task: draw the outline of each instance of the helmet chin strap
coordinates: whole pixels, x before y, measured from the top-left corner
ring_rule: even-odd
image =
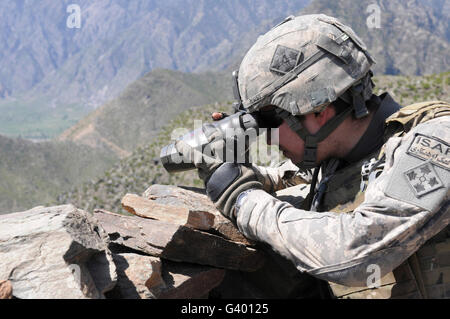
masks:
[[[301,123],[299,118],[284,110],[277,108],[277,112],[286,122],[291,129],[298,134],[305,143],[303,161],[295,164],[304,169],[309,169],[317,167],[317,148],[318,144],[330,135],[352,112],[353,108],[349,107],[344,111],[327,121],[319,130],[316,134],[310,134],[304,126]]]
[[[366,75],[366,76],[355,84],[337,100],[333,103],[344,103],[349,106],[342,112],[336,115],[323,125],[316,134],[310,134],[301,124],[299,118],[293,115],[289,112],[277,107],[276,110],[280,117],[284,119],[292,130],[296,132],[305,142],[303,161],[295,164],[301,168],[310,169],[318,166],[317,161],[317,150],[318,144],[326,138],[350,115],[353,110],[355,111],[355,117],[359,119],[368,116],[369,113],[366,107],[365,102],[366,98],[372,90],[373,84],[371,80],[372,73],[370,70]]]

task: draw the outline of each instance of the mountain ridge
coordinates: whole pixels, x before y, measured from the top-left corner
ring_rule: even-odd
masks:
[[[38,5],[30,1],[0,2],[0,92],[0,109],[9,106],[23,108],[36,117],[35,98],[50,106],[64,109],[66,104],[72,104],[83,110],[84,114],[118,95],[126,86],[157,67],[190,72],[224,68],[223,62],[237,50],[233,44],[246,31],[262,24],[267,26],[283,18],[286,13],[299,11],[310,0],[280,0],[274,7],[269,0],[232,0],[221,2],[213,0],[168,0],[164,1],[148,0],[99,0],[94,2],[87,0],[76,1],[80,9],[81,28],[69,29],[66,24],[69,14],[66,10],[71,0],[41,0]],[[0,127],[3,120],[0,114]]]
[[[450,4],[446,4],[448,9],[442,10],[446,2],[434,1],[430,2],[413,0],[387,1],[381,0],[377,1],[369,0],[354,1],[348,0],[333,2],[326,0],[315,0],[302,10],[302,14],[322,13],[336,17],[343,23],[351,26],[368,47],[368,51],[374,56],[377,62],[373,68],[375,75],[424,75],[437,73],[450,70],[450,21],[449,16]],[[379,26],[371,24],[378,19]]]
[[[102,0],[96,1],[78,0],[81,10],[81,29],[68,29],[66,25],[68,0],[55,1],[43,0],[38,6],[30,2],[0,2],[0,58],[0,133],[5,135],[47,139],[56,137],[96,108],[116,98],[127,86],[153,69],[162,68],[186,72],[227,71],[238,68],[241,58],[258,37],[287,16],[319,12],[335,16],[352,27],[368,46],[378,62],[374,67],[375,74],[397,74],[410,75],[436,73],[449,70],[450,56],[450,5],[444,0],[357,1],[343,0],[338,2],[329,0],[280,0],[275,7],[270,0],[232,0],[224,2],[209,0],[193,1],[169,0],[162,2],[143,0]],[[379,5],[381,29],[368,29],[369,5]]]
[[[231,76],[223,72],[209,72],[197,74],[193,74],[170,70],[156,69],[131,84],[115,99],[110,101],[89,115],[73,127],[61,134],[58,140],[62,141],[70,140],[93,147],[107,147],[111,145],[117,150],[122,150],[115,153],[121,158],[129,154],[138,146],[150,140],[171,117],[188,108],[221,101],[232,100]]]

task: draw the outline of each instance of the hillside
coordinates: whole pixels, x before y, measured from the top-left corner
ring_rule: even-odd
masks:
[[[380,94],[384,91],[389,92],[401,105],[405,106],[416,102],[438,100],[450,101],[450,71],[441,73],[424,76],[391,76],[387,75],[374,77],[374,83],[376,84],[375,93]]]
[[[245,34],[263,26],[264,30],[288,15],[299,11],[310,0],[279,0],[275,7],[272,0],[168,0],[164,1],[146,0],[79,0],[75,2],[80,8],[80,28],[69,28],[67,22],[70,16],[67,10],[72,1],[40,0],[42,1],[0,1],[0,134],[37,138],[50,138],[60,133],[95,108],[114,98],[129,84],[156,68],[165,68],[186,72],[214,70],[221,70],[229,65],[228,61],[245,49],[235,44],[242,39],[248,39],[247,46],[254,41],[253,36],[250,40]],[[2,116],[6,109],[8,116]]]
[[[216,103],[198,107],[194,107],[180,113],[165,125],[151,142],[139,147],[128,157],[123,159],[105,172],[102,176],[85,183],[81,186],[73,188],[69,191],[59,196],[53,204],[62,203],[75,203],[84,209],[88,210],[99,207],[117,211],[122,197],[127,193],[141,194],[149,186],[156,183],[161,184],[203,187],[203,182],[198,178],[196,170],[187,171],[175,174],[169,174],[163,167],[159,160],[161,148],[171,142],[171,137],[178,131],[185,129],[189,131],[194,127],[194,121],[211,122],[211,112],[220,111],[229,113],[232,109],[231,103]],[[256,148],[252,146],[250,152],[252,157],[258,159],[258,164],[269,165],[275,155],[271,157],[256,153]],[[265,145],[265,137],[261,136],[259,145]],[[276,151],[276,147],[271,148]]]
[[[46,204],[55,199],[56,195],[99,175],[114,163],[115,159],[114,155],[109,152],[93,149],[89,147],[77,145],[71,142],[49,142],[35,143],[21,139],[13,139],[0,136],[0,213],[29,209],[35,206]]]
[[[111,209],[119,207],[121,198],[127,193],[141,194],[148,187],[153,184],[166,184],[196,187],[202,187],[202,181],[198,179],[196,171],[190,171],[174,174],[168,174],[159,162],[159,156],[161,148],[169,143],[172,132],[179,128],[194,128],[194,120],[210,121],[209,116],[215,110],[229,111],[230,107],[228,103],[193,108],[181,113],[164,126],[152,142],[137,148],[130,157],[125,158],[104,173],[100,178],[90,181],[59,196],[56,204],[71,203],[86,210],[97,208]],[[450,100],[450,72],[421,77],[395,76],[387,76],[375,77],[374,81],[377,85],[376,94],[387,91],[404,106],[415,102],[427,100]]]
[[[230,112],[231,104],[214,104],[201,107],[192,108],[180,113],[166,124],[152,141],[143,146],[138,147],[129,157],[123,159],[105,172],[100,178],[84,183],[82,186],[73,188],[67,192],[58,196],[56,203],[72,203],[85,210],[89,210],[95,207],[100,207],[106,209],[113,209],[117,210],[120,205],[121,198],[127,193],[142,194],[148,186],[156,183],[165,184],[196,186],[201,188],[202,182],[198,179],[196,171],[188,171],[177,174],[168,174],[161,164],[159,160],[160,151],[163,146],[169,144],[171,140],[171,135],[174,130],[180,128],[194,128],[194,120],[210,121],[210,116],[213,111],[221,111]]]
[[[78,207],[87,204],[93,207],[101,203],[114,205],[119,197],[125,192],[130,191],[138,193],[147,185],[154,183],[201,186],[194,172],[169,176],[161,167],[153,165],[153,160],[158,158],[161,146],[169,142],[169,132],[178,127],[192,128],[194,119],[209,120],[209,115],[216,107],[216,101],[232,101],[229,75],[220,73],[190,74],[173,71],[155,70],[129,87],[120,97],[94,112],[87,118],[65,133],[60,142],[34,143],[20,139],[0,138],[0,212],[18,210],[55,201],[57,195],[66,191],[60,202],[75,200]],[[450,72],[421,77],[397,76],[387,76],[375,77],[379,92],[387,90],[403,105],[422,100],[449,99]],[[119,156],[123,161],[104,174],[105,169],[109,169]],[[229,109],[229,103],[220,103],[217,107]],[[208,107],[198,107],[209,103]],[[75,145],[71,141],[80,142]]]
[[[166,70],[154,70],[128,87],[119,97],[94,112],[63,134],[59,141],[50,141],[39,143],[33,143],[27,140],[1,137],[0,150],[0,211],[14,211],[44,204],[55,199],[57,195],[92,179],[101,174],[120,158],[130,156],[133,150],[140,145],[146,145],[155,139],[161,127],[190,107],[223,101],[231,100],[230,74],[214,73],[191,74]]]
[[[83,144],[112,150],[120,157],[124,157],[130,154],[138,146],[148,144],[163,126],[180,113],[191,107],[222,101],[232,101],[231,75],[227,73],[211,73],[192,74],[159,69],[149,73],[126,88],[119,97],[107,103],[61,135],[58,139],[62,141],[69,140]]]
[[[437,73],[450,70],[450,2],[439,0],[427,1],[407,0],[387,1],[381,0],[377,1],[369,0],[354,1],[350,0],[335,1],[325,0],[315,0],[300,12],[303,14],[322,13],[336,17],[343,23],[351,26],[368,47],[370,53],[376,58],[377,62],[374,68],[375,75],[423,75]],[[379,28],[375,28],[376,16],[379,12]],[[374,10],[370,5],[378,5],[378,11]]]
[[[54,138],[99,106],[116,97],[128,85],[154,69],[163,68],[186,72],[227,71],[237,68],[244,54],[260,35],[290,14],[323,13],[336,16],[351,26],[366,43],[378,62],[375,68],[376,75],[389,74],[418,75],[431,74],[449,70],[450,4],[444,0],[351,1],[313,0],[279,0],[275,6],[271,0],[239,0],[221,1],[209,0],[191,1],[179,0],[157,1],[137,0],[127,1],[119,0],[77,1],[81,10],[81,29],[69,29],[66,24],[68,0],[60,1],[42,0],[37,6],[31,1],[5,1],[0,4],[0,92],[0,134],[38,139]],[[368,5],[379,4],[380,28],[368,28],[367,21],[371,13]]]

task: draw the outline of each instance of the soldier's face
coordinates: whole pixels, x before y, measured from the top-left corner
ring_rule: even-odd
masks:
[[[303,159],[305,143],[295,131],[294,132],[284,120],[279,129],[279,138],[278,145],[280,149],[287,158],[291,159],[293,163],[300,163]],[[314,114],[309,114],[302,117],[301,124],[312,134],[317,133],[320,128],[323,124],[324,120],[318,116]],[[318,152],[318,160],[323,153],[319,143]],[[267,142],[271,144],[272,140]]]
[[[290,159],[295,163],[299,163],[303,160],[304,142],[297,133],[292,130],[284,120],[282,124],[279,128],[279,139],[278,144],[281,151],[283,152],[284,156]]]

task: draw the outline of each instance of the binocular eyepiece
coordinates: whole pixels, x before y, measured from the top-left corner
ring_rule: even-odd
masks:
[[[242,133],[249,135],[249,131],[254,130],[253,134],[255,137],[259,135],[259,130],[260,118],[257,113],[251,114],[240,111],[230,116],[225,117],[221,120],[205,124],[203,126],[180,137],[174,142],[162,148],[160,155],[161,162],[166,170],[170,173],[196,169],[194,163],[187,161],[178,151],[175,145],[180,140],[182,140],[190,146],[195,149],[202,151],[210,142],[208,138],[213,132],[219,131],[223,137],[230,137],[230,132],[235,132],[236,136]]]

